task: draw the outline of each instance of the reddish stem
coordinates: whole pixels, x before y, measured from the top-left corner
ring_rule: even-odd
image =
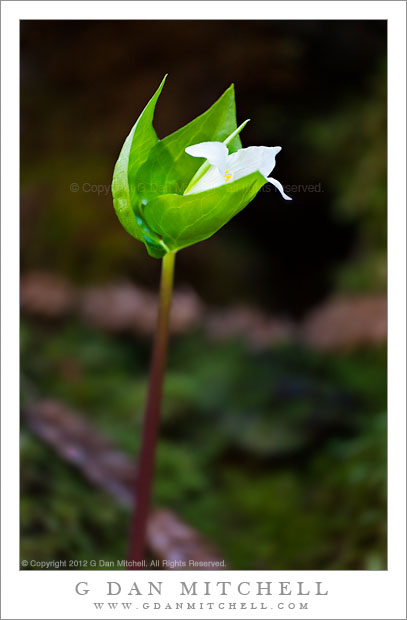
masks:
[[[159,427],[163,385],[166,363],[169,326],[169,318],[172,295],[175,253],[166,253],[162,260],[158,321],[156,329],[149,378],[148,396],[145,413],[135,492],[135,506],[132,519],[129,552],[128,558],[132,564],[129,568],[137,570],[143,569],[142,561],[145,557],[146,535],[147,521],[149,512],[154,472],[155,454]]]

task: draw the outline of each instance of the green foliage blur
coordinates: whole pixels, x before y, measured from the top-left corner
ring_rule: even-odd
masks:
[[[161,437],[158,451],[155,504],[172,508],[216,544],[233,568],[318,569],[381,569],[385,568],[386,452],[386,403],[385,350],[337,355],[312,353],[291,346],[254,354],[236,341],[214,345],[198,333],[173,341],[166,384]],[[56,397],[86,413],[90,420],[130,455],[139,441],[146,388],[146,346],[105,336],[75,324],[56,329],[39,329],[23,323],[23,374],[45,394]],[[93,488],[25,431],[22,443],[22,557],[122,558],[124,554],[129,515],[103,494]],[[68,381],[63,369],[69,359],[76,367],[74,378]]]
[[[378,21],[196,22],[83,22],[26,21],[21,24],[21,273],[36,269],[50,271],[83,286],[126,278],[156,291],[160,264],[146,255],[144,247],[124,232],[114,214],[109,186],[116,158],[127,132],[165,72],[170,75],[157,112],[156,128],[161,138],[206,109],[233,80],[236,90],[238,121],[252,118],[242,137],[243,144],[282,145],[275,173],[294,200],[288,205],[276,192],[260,193],[251,205],[211,239],[178,254],[176,284],[192,286],[206,303],[220,306],[246,302],[297,321],[335,294],[386,293],[386,25]],[[154,499],[156,505],[168,506],[215,544],[232,569],[385,569],[386,563],[386,348],[382,345],[322,353],[294,343],[254,352],[236,338],[214,343],[199,329],[171,341]],[[136,457],[146,391],[150,342],[143,338],[107,335],[74,319],[47,321],[23,317],[21,334],[22,406],[37,397],[57,397],[80,411],[130,455]],[[23,423],[21,446],[21,557],[39,559],[124,559],[130,515],[33,436]],[[65,373],[66,361],[75,367],[75,373]]]

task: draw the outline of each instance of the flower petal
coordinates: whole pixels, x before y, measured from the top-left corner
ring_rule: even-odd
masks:
[[[220,173],[217,167],[210,165],[205,173],[201,177],[201,178],[189,186],[184,193],[185,195],[192,194],[208,190],[219,186],[225,184],[225,179],[224,175]]]
[[[281,146],[274,147],[254,146],[241,149],[229,156],[226,144],[218,142],[206,142],[190,146],[185,149],[186,153],[195,157],[204,157],[207,161],[200,169],[201,175],[196,181],[193,179],[184,194],[197,193],[220,186],[229,181],[234,181],[258,171],[272,184],[278,189],[286,200],[293,200],[286,195],[280,182],[273,178],[267,176],[275,168],[275,157],[281,150]],[[227,170],[228,176],[224,175]]]
[[[213,142],[205,142],[190,146],[184,149],[186,153],[194,157],[201,157],[206,159],[211,165],[216,166],[222,175],[227,167],[226,164],[228,157],[228,148],[224,143],[215,141]]]
[[[235,153],[229,156],[227,161],[228,167],[231,171],[234,180],[258,171],[265,177],[272,171],[275,166],[275,156],[280,152],[281,147],[252,146],[247,148],[241,149]]]
[[[271,177],[267,177],[267,181],[274,185],[280,192],[284,199],[287,200],[292,200],[292,198],[285,194],[282,184],[277,180]]]

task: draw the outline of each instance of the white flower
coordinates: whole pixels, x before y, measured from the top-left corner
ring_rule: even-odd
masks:
[[[245,125],[247,121],[224,142],[205,142],[190,146],[185,149],[186,153],[194,157],[206,158],[206,162],[200,168],[191,181],[184,194],[189,194],[201,192],[217,187],[249,175],[258,171],[272,184],[280,191],[284,199],[291,200],[285,193],[280,182],[273,178],[268,176],[275,167],[275,157],[281,150],[280,146],[275,147],[253,146],[241,149],[234,153],[229,155],[227,144]]]

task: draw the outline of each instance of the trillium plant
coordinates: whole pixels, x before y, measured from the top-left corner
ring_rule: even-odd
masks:
[[[156,104],[165,82],[165,78],[140,115],[124,143],[114,170],[112,186],[113,201],[118,218],[127,232],[144,244],[150,256],[162,260],[158,322],[155,335],[135,494],[135,504],[130,542],[129,558],[134,568],[141,567],[145,551],[146,528],[150,502],[165,369],[175,256],[178,251],[210,237],[252,201],[263,185],[270,182],[278,189],[284,199],[291,200],[284,192],[281,183],[269,175],[275,167],[275,159],[282,147],[251,146],[243,149],[239,135],[249,120],[237,126],[233,85],[204,113],[185,126],[160,141],[157,136],[152,124]]]

